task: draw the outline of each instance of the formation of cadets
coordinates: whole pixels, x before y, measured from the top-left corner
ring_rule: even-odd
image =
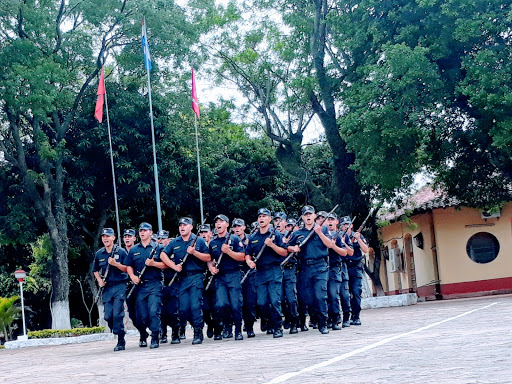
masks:
[[[290,334],[307,331],[306,319],[309,314],[309,325],[324,334],[353,325],[361,325],[360,310],[363,272],[362,259],[369,247],[360,232],[353,232],[350,216],[339,219],[335,213],[316,212],[312,206],[303,206],[300,225],[281,211],[273,215],[267,208],[258,209],[256,221],[247,235],[245,221],[238,218],[233,220],[229,229],[229,218],[222,214],[215,216],[213,232],[209,224],[200,225],[198,235],[194,234],[192,218],[184,217],[179,220],[179,236],[171,240],[167,231],[161,231],[155,236],[149,223],[140,224],[138,234],[141,242],[136,243],[136,232],[132,228],[124,231],[124,249],[116,246],[114,229],[108,228],[102,230],[103,247],[95,255],[94,274],[101,288],[106,322],[119,339],[114,351],[125,350],[124,304],[127,303],[129,315],[140,334],[139,347],[147,347],[148,329],[151,333],[150,348],[158,348],[160,343],[168,343],[167,328],[172,329],[170,344],[179,344],[184,337],[187,321],[194,330],[193,344],[202,344],[204,323],[208,337],[217,340],[233,337],[233,327],[235,340],[243,340],[243,330],[248,338],[255,337],[254,327],[257,317],[261,319],[261,330],[278,338],[283,336],[283,329],[289,329]]]

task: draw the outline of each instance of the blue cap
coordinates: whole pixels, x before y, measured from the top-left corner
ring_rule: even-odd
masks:
[[[335,213],[329,213],[327,216],[327,218],[331,218],[336,220],[337,218],[338,220],[337,214]]]
[[[165,230],[160,230],[159,232],[158,230],[157,237],[159,239],[168,239],[169,237],[169,232]]]
[[[107,236],[115,236],[115,232],[114,231],[112,228],[103,228],[101,235],[102,236],[106,235]]]
[[[179,220],[179,224],[182,224],[193,225],[193,222],[191,218],[187,217],[183,217]]]
[[[245,222],[244,220],[239,218],[235,218],[232,222],[232,227],[237,226],[245,226]]]
[[[142,230],[152,230],[152,225],[146,222],[142,222],[139,227],[139,231]]]
[[[351,224],[352,222],[351,218],[349,217],[351,216],[346,216],[341,219],[341,224]]]
[[[214,223],[215,222],[219,219],[228,223],[229,223],[229,219],[226,215],[222,214],[217,215],[214,219]]]
[[[151,240],[156,241],[157,239],[157,235],[156,234],[152,234],[151,236]]]
[[[210,232],[211,230],[211,228],[209,224],[204,224],[199,226],[199,232]]]
[[[124,230],[124,236],[136,236],[136,233],[134,229],[128,229]]]
[[[257,213],[258,216],[261,215],[271,216],[271,212],[266,208],[260,208]]]
[[[317,218],[320,217],[322,217],[327,218],[328,214],[327,212],[322,210],[323,211],[319,211],[317,214]]]
[[[287,219],[287,215],[283,212],[276,212],[274,215],[274,219],[278,218],[282,220],[286,220]]]
[[[297,223],[298,222],[294,219],[290,218],[288,219],[287,220],[287,224],[285,225],[291,225],[295,226]]]
[[[308,213],[313,213],[313,214],[315,213],[315,209],[311,206],[309,205],[307,205],[302,208],[302,215],[304,215]]]

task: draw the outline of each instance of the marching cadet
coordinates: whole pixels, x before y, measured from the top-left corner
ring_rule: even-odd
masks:
[[[350,325],[361,325],[360,317],[361,305],[362,283],[364,270],[362,265],[363,253],[367,253],[369,249],[365,239],[359,232],[352,232],[353,224],[351,220],[347,220],[346,224],[349,241],[349,245],[353,248],[353,255],[347,257],[347,262],[349,281],[349,286],[351,297],[350,303],[351,307],[351,318]]]
[[[209,269],[214,279],[213,283],[215,287],[216,293],[215,312],[218,323],[226,323],[226,314],[229,309],[231,310],[232,319],[235,326],[235,340],[243,340],[242,329],[242,297],[241,276],[239,262],[244,261],[245,257],[244,249],[241,239],[236,235],[228,233],[229,220],[227,216],[221,214],[216,216],[214,220],[217,231],[217,237],[211,240],[209,248],[212,259],[208,264]],[[223,339],[216,329],[214,337],[215,340]]]
[[[271,230],[270,223],[272,219],[270,211],[265,208],[258,209],[258,216],[259,230],[252,235],[249,240],[249,245],[247,246],[245,259],[249,267],[253,269],[257,268],[256,273],[257,303],[260,309],[272,323],[273,337],[278,338],[283,336],[281,303],[282,283],[283,274],[280,265],[287,252],[282,241],[282,234],[277,230]],[[253,259],[259,254],[263,247],[265,247],[260,256],[257,260]]]
[[[179,287],[179,315],[182,325],[189,321],[194,329],[194,336],[192,344],[201,344],[203,340],[203,332],[204,322],[202,306],[203,302],[204,275],[206,268],[206,263],[211,260],[206,243],[202,237],[199,237],[192,233],[193,225],[192,219],[188,217],[184,217],[179,220],[179,228],[180,236],[172,240],[162,252],[161,257],[162,261],[168,266],[179,273],[179,281],[177,284]],[[173,340],[177,337],[179,341],[179,335],[173,330]]]
[[[161,328],[160,339],[160,343],[168,343],[167,332],[167,327],[170,326],[172,330],[171,344],[175,344],[180,343],[179,336],[179,324],[180,326],[178,308],[178,285],[169,287],[168,285],[175,273],[175,271],[169,268],[163,269],[164,279],[164,285],[162,299]],[[161,245],[164,250],[171,240],[169,237],[169,232],[165,230],[160,230],[157,234],[157,242]]]
[[[350,326],[349,322],[351,309],[350,301],[349,278],[347,264],[347,257],[342,257],[341,274],[342,282],[340,288],[340,294],[341,306],[343,314],[342,327],[345,328]],[[345,249],[347,256],[353,256],[354,251],[352,247],[347,245],[350,243],[348,235],[346,231],[351,221],[349,216],[347,216],[342,218],[341,227],[341,234],[337,237],[333,243],[333,250],[343,256],[344,252],[340,249]]]
[[[96,252],[94,262],[93,273],[101,289],[103,287],[102,298],[104,309],[104,317],[113,333],[118,336],[118,342],[113,351],[125,350],[125,332],[123,320],[124,316],[124,304],[126,296],[126,285],[128,278],[126,266],[123,264],[127,255],[125,250],[117,247],[114,243],[115,239],[115,231],[111,228],[103,228],[101,237],[104,247]]]
[[[134,229],[126,229],[124,231],[123,238],[124,248],[127,254],[128,254],[131,249],[134,245],[136,240],[136,233]],[[128,310],[128,314],[134,326],[136,327],[135,299],[135,295],[131,295],[133,296],[126,298],[126,305]],[[128,289],[133,285],[129,284]]]
[[[207,325],[207,329],[206,333],[208,338],[212,338],[214,335],[215,324],[214,320],[217,319],[214,317],[215,291],[213,287],[209,287],[211,288],[203,291],[203,314],[204,320]],[[199,236],[205,240],[207,246],[209,247],[210,242],[212,237],[212,233],[211,228],[209,224],[204,224],[199,226]],[[216,325],[218,329],[221,325]]]
[[[294,334],[298,333],[297,328],[299,324],[298,302],[297,293],[297,261],[295,257],[291,257],[283,267],[283,280],[282,289],[283,313],[285,317],[284,329],[290,328],[290,334]],[[283,236],[283,244],[287,244],[292,235],[296,221],[292,219],[287,219],[285,229],[285,233]]]
[[[255,337],[254,328],[254,324],[256,321],[256,306],[257,302],[255,276],[251,272],[242,285],[242,294],[243,298],[242,315],[248,339],[249,338]],[[244,219],[235,218],[232,223],[233,232],[241,239],[245,250],[249,243],[249,239],[245,233],[246,227]],[[244,261],[242,264],[242,271],[244,275],[250,269]]]
[[[135,295],[136,326],[140,333],[140,338],[139,347],[147,347],[147,326],[151,331],[151,343],[150,348],[159,348],[159,334],[161,326],[160,318],[162,302],[162,270],[166,265],[160,261],[159,257],[162,246],[151,240],[152,230],[152,225],[146,222],[142,222],[139,227],[139,232],[140,242],[131,248],[125,260],[128,274],[135,285],[134,295]]]
[[[316,217],[314,208],[311,206],[305,206],[302,210],[302,218],[304,222],[304,228],[297,230],[293,235],[288,244],[288,252],[298,252],[299,260],[304,276],[304,300],[310,312],[318,322],[318,329],[323,334],[328,334],[327,323],[328,311],[327,307],[328,253],[328,249],[332,244],[331,240],[327,237],[328,233],[327,227],[318,225],[314,222]],[[297,245],[306,238],[311,230],[315,232],[306,244],[301,248]]]

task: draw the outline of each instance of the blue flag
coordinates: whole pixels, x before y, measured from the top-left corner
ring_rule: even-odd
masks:
[[[142,23],[142,46],[144,57],[144,63],[146,70],[150,71],[152,68],[151,59],[148,42],[146,28],[145,18],[143,18]]]

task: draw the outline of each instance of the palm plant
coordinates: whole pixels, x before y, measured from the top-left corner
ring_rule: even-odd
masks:
[[[14,304],[19,298],[19,296],[11,296],[13,297],[6,298],[0,297],[0,330],[3,330],[4,336],[6,341],[9,340],[9,336],[11,331],[11,325],[21,311],[18,307],[14,306]],[[7,332],[9,329],[9,333]]]

